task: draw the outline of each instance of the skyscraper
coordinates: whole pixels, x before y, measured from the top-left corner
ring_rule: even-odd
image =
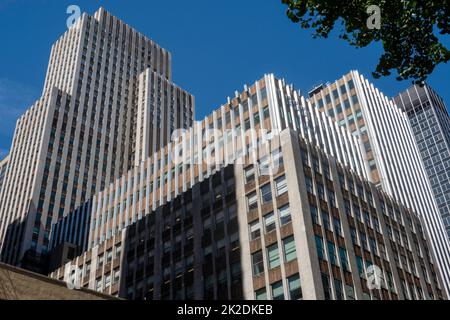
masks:
[[[440,214],[437,200],[434,195],[408,120],[408,116],[387,97],[356,71],[352,71],[344,77],[329,85],[312,92],[310,99],[312,104],[318,109],[326,113],[340,125],[348,129],[354,135],[359,137],[362,144],[362,152],[365,153],[366,168],[371,181],[398,200],[424,217],[424,227],[430,237],[438,262],[439,267],[442,272],[447,293],[450,289],[450,246]]]
[[[134,168],[112,183],[58,224],[53,231],[52,247],[64,242],[75,243],[84,249],[92,247],[110,238],[126,227],[200,182],[227,164],[234,164],[236,159],[249,154],[250,150],[261,148],[261,145],[276,139],[281,131],[288,128],[299,132],[301,137],[319,147],[358,174],[364,176],[364,160],[359,149],[359,140],[317,110],[312,109],[293,87],[269,74],[255,83],[251,87],[245,86],[244,91],[228,101],[225,105],[213,112],[201,122],[195,122],[193,127],[185,131],[183,142],[189,144],[179,146],[173,140],[139,166]],[[134,196],[139,199],[145,196],[145,202],[129,199],[123,202],[119,201],[132,190],[138,190],[141,183],[145,183],[145,190],[139,190],[144,193]],[[184,150],[184,162],[177,164],[174,158],[175,146]],[[89,234],[79,231],[80,225],[84,225],[90,219]],[[104,205],[105,200],[120,204],[111,209]],[[213,164],[203,165],[212,157]]]
[[[0,191],[1,193],[2,186],[4,182],[4,179],[8,163],[9,163],[9,156],[6,156],[5,158],[0,161]]]
[[[41,256],[51,256],[52,277],[69,280],[73,266],[81,272],[81,286],[129,298],[174,299],[178,298],[315,299],[445,299],[439,261],[435,256],[433,233],[423,231],[429,216],[419,210],[430,208],[419,165],[413,162],[413,169],[401,167],[400,162],[415,154],[409,148],[413,138],[391,143],[391,137],[405,129],[401,111],[391,108],[377,119],[385,98],[355,71],[333,85],[317,88],[307,100],[292,86],[270,74],[227,99],[226,103],[199,122],[192,122],[194,98],[171,82],[170,54],[100,8],[92,18],[85,14],[53,47],[42,98],[19,119],[0,197],[0,233],[2,241],[2,260],[31,268]],[[388,122],[394,129],[379,127],[378,120]],[[376,284],[371,283],[370,272],[376,275]],[[419,187],[411,197],[412,183]]]
[[[430,86],[425,84],[424,86],[414,85],[394,98],[395,103],[407,113],[414,135],[415,139],[423,160],[431,186],[447,232],[447,235],[450,239],[450,118],[444,102]]]
[[[60,258],[63,266],[50,273],[53,278],[69,281],[74,270],[82,286],[130,299],[412,299],[434,299],[446,297],[427,235],[423,232],[421,218],[364,178],[364,161],[358,147],[359,140],[311,105],[291,86],[271,75],[266,75],[222,106],[141,164],[94,196],[93,201],[58,223],[54,230],[52,244],[56,248],[70,242],[87,249],[72,259]],[[90,221],[84,236],[78,229],[86,220]],[[379,281],[375,286],[368,275],[375,271]]]
[[[10,158],[0,196],[0,245],[2,262],[31,267],[47,252],[51,226],[103,188],[167,143],[174,129],[191,127],[193,120],[194,98],[171,82],[171,54],[101,8],[92,17],[84,13],[73,26],[59,38],[52,48],[42,97],[18,120],[10,153]]]
[[[164,181],[165,170],[146,175],[147,170],[142,170],[115,183],[98,196],[90,228],[90,248],[53,272],[51,277],[69,282],[74,270],[81,286],[129,299],[347,299],[436,299],[445,297],[431,251],[419,217],[386,194],[310,142],[303,140],[297,132],[287,128],[280,133],[276,148],[261,157],[252,150],[217,170],[207,170],[202,180],[181,192],[170,201],[162,202],[152,209],[152,200],[165,192],[165,188],[153,187],[153,181]],[[150,211],[114,233],[114,223],[144,210]],[[276,165],[277,169],[263,174],[264,167]],[[172,185],[178,176],[168,176],[167,185]],[[197,165],[193,165],[183,174],[197,172]],[[378,286],[369,275],[374,272],[378,275]],[[160,155],[169,154],[171,146],[160,151]],[[152,165],[150,159],[143,169]],[[125,208],[131,201],[133,207]]]

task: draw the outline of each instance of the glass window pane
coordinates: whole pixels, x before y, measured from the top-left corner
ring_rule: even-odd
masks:
[[[248,208],[250,210],[256,209],[257,207],[257,197],[256,192],[254,192],[247,196]]]
[[[277,194],[278,197],[286,192],[287,192],[287,187],[286,178],[283,174],[283,176],[276,179],[275,182]]]
[[[262,187],[261,188],[261,193],[262,203],[266,203],[272,201],[272,197],[271,188],[270,182]]]
[[[285,261],[288,262],[289,262],[296,259],[296,248],[294,238],[295,237],[291,236],[283,240],[284,251],[285,255]]]
[[[250,224],[250,239],[252,240],[256,239],[260,237],[260,224],[259,220],[256,221]]]
[[[275,230],[276,226],[275,221],[275,216],[273,212],[272,212],[268,214],[264,217],[265,227],[265,232],[268,233],[274,230]]]
[[[300,279],[298,274],[297,274],[288,278],[288,283],[290,298],[292,300],[297,300],[302,299],[302,293]]]
[[[291,216],[290,209],[289,205],[286,205],[280,208],[279,209],[279,213],[280,221],[281,225],[284,225],[290,222],[291,220]]]
[[[279,266],[280,264],[280,260],[279,255],[278,246],[279,245],[275,244],[268,247],[267,250],[269,262],[269,269],[272,269]]]
[[[262,251],[259,251],[253,254],[252,253],[252,257],[253,271],[255,276],[260,274],[264,272],[264,268]]]
[[[273,284],[272,285],[272,294],[273,300],[284,300],[283,283],[280,281]]]
[[[267,300],[267,292],[265,288],[264,288],[257,290],[255,293],[255,299],[258,300]]]

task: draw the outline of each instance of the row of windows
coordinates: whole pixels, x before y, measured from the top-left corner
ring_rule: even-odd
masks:
[[[266,300],[270,299],[277,300],[285,300],[283,299],[292,300],[299,300],[303,298],[299,274],[295,274],[287,278],[286,283],[287,281],[287,286],[288,296],[285,296],[285,293],[283,285],[283,281],[278,281],[274,283],[270,286],[270,298],[268,295],[267,290],[265,287],[255,291],[255,300]]]
[[[291,221],[291,214],[289,204],[283,206],[278,209],[278,214],[276,215],[274,212],[270,212],[263,217],[264,231],[265,233],[269,233],[276,229],[276,224],[277,216],[278,215],[279,222],[280,226],[285,225]],[[260,238],[261,234],[261,224],[259,219],[249,224],[249,228],[250,240],[254,240]]]
[[[281,265],[280,251],[277,243],[271,245],[266,248],[266,253],[267,259],[266,263],[269,270],[273,269]],[[292,261],[296,259],[296,250],[294,236],[290,236],[282,240],[282,244],[283,258],[285,263]],[[253,275],[257,276],[264,273],[264,261],[263,252],[264,251],[260,250],[252,254],[252,261]]]
[[[272,201],[272,187],[270,182],[260,187],[260,200],[263,205]],[[275,186],[275,196],[277,197],[287,192],[287,184],[285,175],[279,177],[274,180]],[[249,211],[257,208],[258,204],[258,197],[256,191],[247,195],[247,205]]]

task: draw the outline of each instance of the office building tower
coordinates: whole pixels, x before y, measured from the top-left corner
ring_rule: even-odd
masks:
[[[172,83],[170,53],[100,8],[92,17],[85,13],[53,46],[42,96],[18,121],[0,196],[0,254],[3,261],[43,272],[48,265],[52,277],[67,281],[78,275],[82,286],[101,292],[133,299],[445,299],[448,280],[447,238],[442,241],[440,227],[434,220],[435,202],[423,168],[405,115],[355,71],[328,87],[317,87],[307,100],[292,86],[270,74],[239,92],[201,121],[193,123],[194,97]]]
[[[437,299],[446,297],[427,237],[422,231],[420,218],[364,178],[364,160],[358,150],[358,139],[316,110],[290,86],[270,75],[266,76],[198,123],[139,166],[96,195],[91,202],[55,226],[52,244],[62,265],[51,273],[52,277],[68,281],[74,270],[82,286],[130,299],[379,299]],[[68,241],[88,250],[68,260],[60,254]],[[85,220],[90,220],[87,236],[79,237],[78,226]],[[379,275],[375,289],[370,279],[371,271]]]
[[[0,195],[0,244],[1,260],[7,263],[41,271],[40,264],[47,253],[52,225],[87,201],[96,193],[148,157],[167,143],[173,130],[192,127],[194,108],[194,97],[171,82],[171,57],[170,53],[101,8],[92,17],[84,13],[71,28],[61,36],[52,48],[42,97],[18,119],[10,154],[8,168]]]
[[[280,134],[279,145],[270,153],[252,160],[252,151],[247,158],[224,166],[177,196],[121,230],[108,239],[95,244],[87,251],[53,272],[51,277],[67,281],[75,274],[81,286],[129,299],[319,299],[441,299],[446,297],[419,217],[352,171],[338,163],[335,159],[301,138],[297,132],[286,129]],[[142,192],[150,184],[141,181],[143,187],[129,189],[121,199],[135,199],[143,204],[148,200]],[[106,196],[102,204],[105,212],[113,212],[122,205]],[[276,170],[261,174],[268,163],[270,168],[276,164]]]
[[[323,114],[307,105],[305,100],[292,87],[270,74],[256,82],[250,87],[246,86],[243,91],[200,122],[196,122],[193,127],[183,132],[184,139],[181,145],[173,141],[139,166],[131,170],[77,209],[54,227],[51,248],[66,242],[76,244],[82,251],[108,239],[121,230],[193,186],[225,165],[234,163],[236,159],[248,154],[250,150],[256,149],[278,137],[281,130],[288,128],[298,131],[303,138],[320,147],[360,175],[364,174],[364,160],[360,151],[358,140]],[[123,202],[119,200],[126,196],[129,191],[138,188],[144,182],[145,188],[141,196],[147,198],[145,203],[131,199]],[[183,150],[184,162],[175,160],[173,147]],[[105,201],[120,204],[110,210],[104,205]],[[212,163],[207,166],[195,166],[190,164],[201,164],[212,157]],[[263,148],[259,153],[265,153]]]
[[[432,189],[446,229],[447,235],[450,239],[450,118],[444,102],[430,86],[425,84],[424,86],[415,85],[400,94],[394,98],[395,103],[407,114],[414,134],[415,140],[419,149]]]
[[[371,181],[395,198],[399,202],[412,209],[424,218],[424,227],[430,238],[432,247],[435,252],[438,265],[442,273],[447,294],[450,288],[450,245],[440,213],[438,205],[427,176],[407,115],[387,97],[356,71],[352,71],[342,78],[331,84],[321,87],[310,93],[310,101],[318,109],[322,111],[335,120],[339,125],[348,129],[354,135],[360,137],[362,148],[366,162],[366,169]]]

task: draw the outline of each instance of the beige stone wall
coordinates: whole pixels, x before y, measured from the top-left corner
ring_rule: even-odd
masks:
[[[100,300],[115,299],[114,297],[100,294],[86,289],[78,290],[72,290],[68,289],[65,283],[40,275],[20,269],[12,267],[8,265],[0,264],[0,300]]]

